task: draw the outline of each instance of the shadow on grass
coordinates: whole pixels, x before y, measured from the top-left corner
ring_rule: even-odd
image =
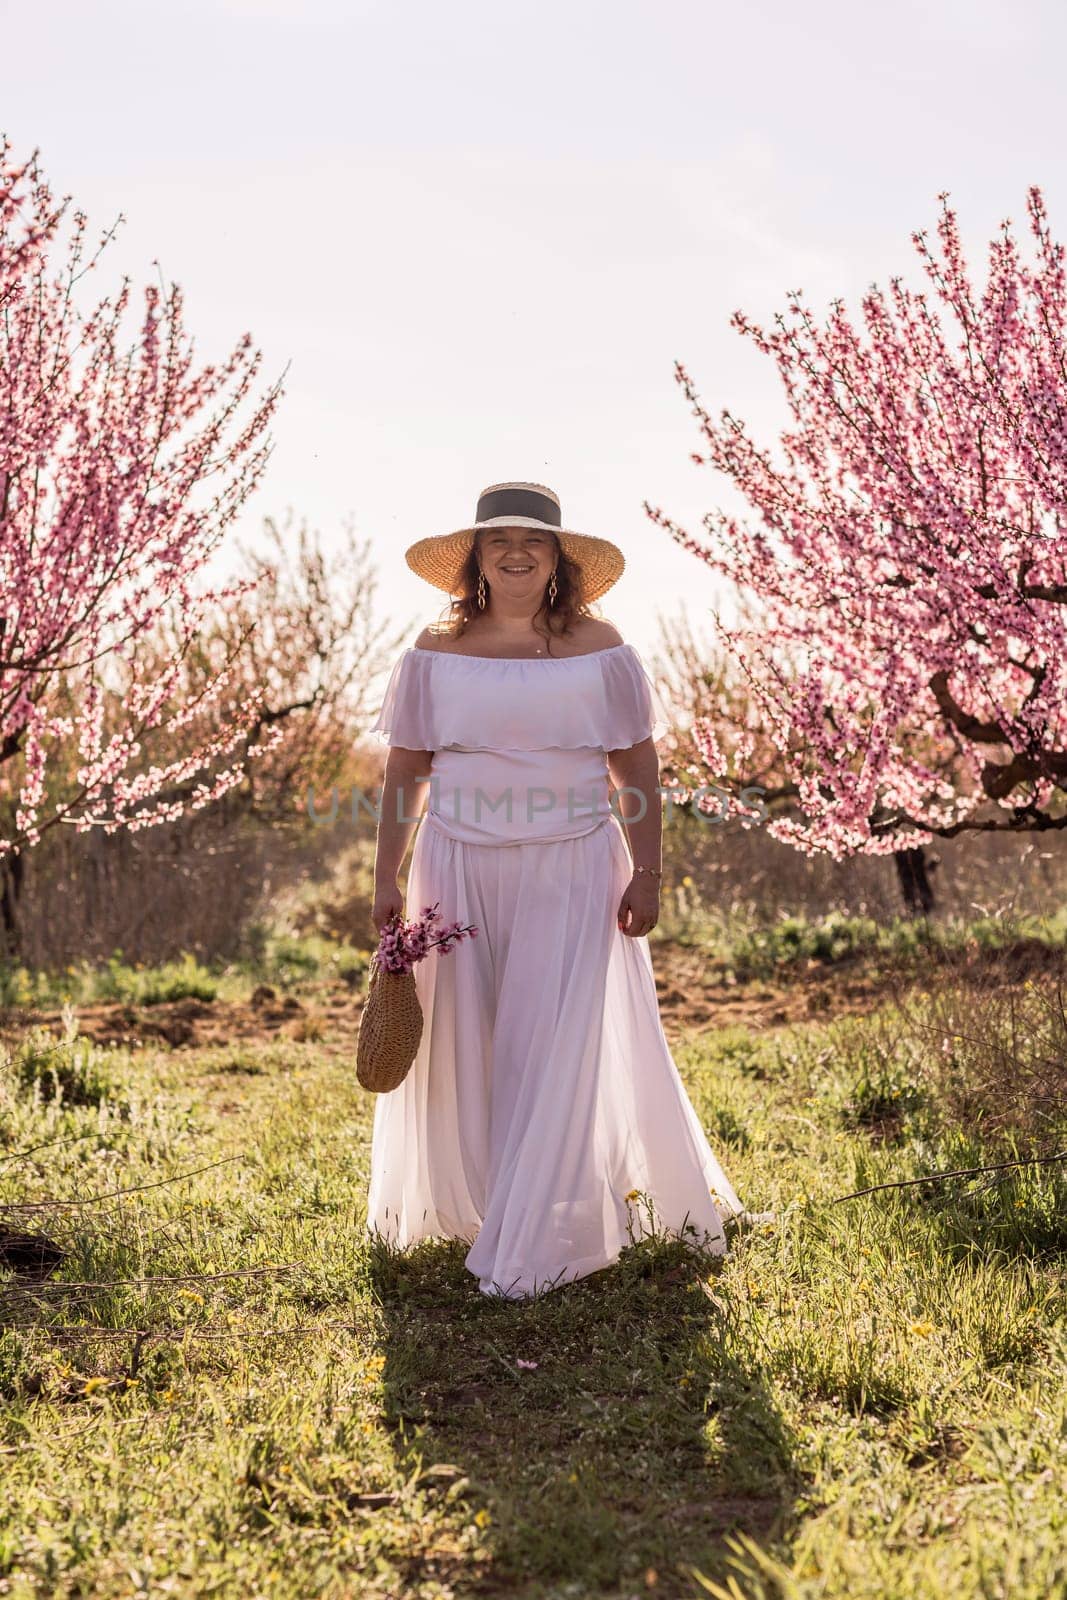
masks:
[[[690,1569],[723,1578],[727,1532],[743,1530],[763,1543],[776,1540],[800,1485],[793,1463],[793,1443],[762,1376],[731,1349],[729,1300],[715,1282],[722,1262],[676,1239],[657,1238],[626,1247],[617,1264],[523,1302],[485,1296],[464,1263],[465,1242],[427,1240],[401,1253],[377,1238],[367,1247],[368,1288],[382,1313],[386,1425],[391,1429],[401,1471],[415,1473],[431,1495],[460,1500],[482,1532],[480,1561],[465,1553],[452,1572],[414,1556],[405,1578],[452,1582],[458,1594],[703,1594]]]

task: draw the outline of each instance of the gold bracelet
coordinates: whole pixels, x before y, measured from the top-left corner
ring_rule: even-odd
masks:
[[[658,869],[650,866],[633,866],[633,872],[635,875],[641,873],[646,873],[658,878],[662,877],[663,873],[662,869]]]

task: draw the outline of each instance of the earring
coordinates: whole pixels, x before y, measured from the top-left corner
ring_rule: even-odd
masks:
[[[486,591],[484,575],[484,571],[480,569],[477,590],[477,602],[480,609],[484,609],[486,602]]]
[[[555,567],[552,572],[548,591],[549,597],[549,602],[550,606],[555,604],[557,591]]]

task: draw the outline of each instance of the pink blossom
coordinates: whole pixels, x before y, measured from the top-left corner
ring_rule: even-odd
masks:
[[[397,914],[382,928],[376,953],[378,964],[382,970],[401,973],[408,972],[435,947],[441,956],[450,953],[456,944],[466,937],[474,938],[478,931],[475,925],[462,926],[458,921],[439,927],[440,915],[436,905],[424,907],[420,918],[406,922]]]
[[[942,195],[937,249],[922,231],[913,236],[928,286],[910,289],[897,277],[865,294],[855,318],[836,300],[822,323],[795,293],[767,330],[735,312],[733,324],[774,360],[791,416],[773,451],[753,441],[742,421],[725,408],[717,420],[705,410],[682,363],[675,370],[702,434],[703,449],[691,457],[732,482],[750,509],[750,517],[712,511],[698,540],[646,502],[648,515],[750,601],[751,626],[716,624],[718,635],[741,664],[763,728],[803,814],[770,821],[767,832],[809,853],[890,853],[936,833],[1059,825],[1067,779],[1067,288],[1063,246],[1051,240],[1041,191],[1027,194],[1033,260],[1025,260],[1006,222],[990,245],[985,285],[973,286],[955,215]],[[694,730],[709,773],[738,770],[745,753],[719,727]]]
[[[262,359],[245,333],[229,356],[215,365],[195,365],[180,289],[150,283],[142,290],[142,311],[130,338],[131,286],[124,278],[113,296],[81,308],[74,293],[78,279],[97,264],[115,229],[89,250],[85,213],[73,211],[65,248],[59,241],[69,202],[56,203],[36,161],[13,162],[8,141],[0,140],[0,518],[0,740],[11,767],[0,778],[15,813],[15,833],[0,841],[0,854],[36,844],[43,830],[63,821],[79,829],[153,826],[210,803],[245,778],[245,762],[270,745],[249,743],[262,698],[254,689],[220,706],[214,737],[166,765],[144,765],[145,737],[181,729],[222,696],[233,668],[218,673],[192,704],[180,701],[183,660],[208,617],[248,589],[247,580],[213,588],[197,588],[208,562],[261,477],[270,449],[267,429],[282,391],[277,383],[254,395]],[[173,618],[173,659],[164,662],[144,648],[164,616]]]

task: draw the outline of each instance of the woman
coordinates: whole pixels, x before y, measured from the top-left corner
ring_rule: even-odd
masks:
[[[418,1056],[402,1084],[375,1102],[367,1228],[402,1246],[433,1235],[470,1241],[465,1263],[484,1293],[523,1298],[614,1263],[624,1245],[656,1228],[721,1253],[727,1248],[723,1222],[744,1213],[697,1120],[662,1031],[647,936],[658,920],[662,820],[654,739],[666,729],[661,704],[635,650],[589,607],[624,571],[622,552],[607,540],[563,530],[559,499],[540,484],[508,483],[484,490],[471,528],[419,540],[405,555],[411,569],[454,597],[447,626],[425,629],[395,664],[373,729],[389,741],[376,850],[373,922],[378,931],[405,906],[397,878],[416,821],[421,817],[407,880],[407,916],[437,903],[443,921],[476,925],[478,937],[414,967],[425,1024]]]

